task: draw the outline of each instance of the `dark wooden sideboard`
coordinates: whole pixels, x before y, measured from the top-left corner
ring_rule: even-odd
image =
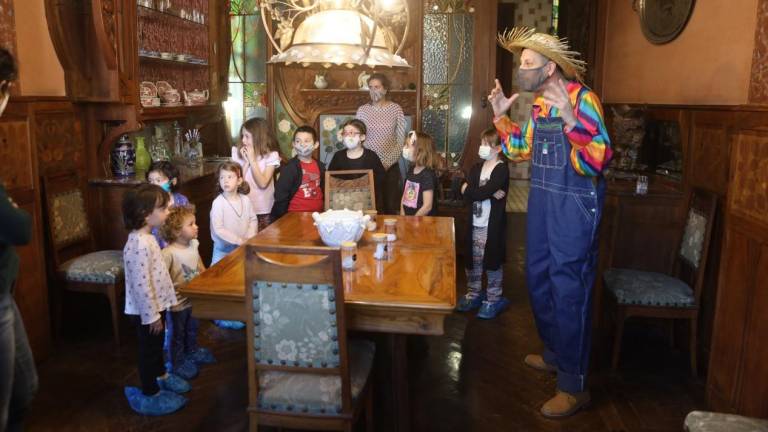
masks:
[[[199,167],[195,168],[180,166],[181,178],[181,184],[179,192],[185,195],[196,208],[196,222],[199,227],[200,254],[206,266],[210,264],[212,249],[212,242],[210,234],[210,211],[212,203],[217,194],[215,190],[215,172],[218,162],[208,162]],[[95,178],[89,180],[89,187],[91,198],[90,202],[94,212],[98,214],[121,215],[122,198],[126,191],[143,182],[143,178],[116,179],[112,178]],[[122,249],[129,233],[124,227],[122,217],[101,217],[93,219],[92,224],[96,237],[97,246],[103,249]]]

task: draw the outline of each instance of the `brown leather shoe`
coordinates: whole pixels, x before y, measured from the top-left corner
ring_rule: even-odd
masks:
[[[553,373],[556,373],[557,369],[555,366],[546,363],[541,355],[535,354],[528,354],[524,359],[524,363],[530,367],[537,370],[542,371]]]
[[[582,408],[589,404],[591,399],[589,391],[572,394],[558,390],[556,395],[543,405],[540,411],[545,417],[552,418],[561,418],[570,416]]]

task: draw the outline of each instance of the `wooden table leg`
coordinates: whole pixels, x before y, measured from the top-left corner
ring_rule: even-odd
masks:
[[[407,335],[401,334],[389,334],[387,339],[389,352],[392,364],[391,370],[393,407],[395,420],[395,430],[398,432],[406,432],[410,431],[411,416],[410,417],[407,360]]]

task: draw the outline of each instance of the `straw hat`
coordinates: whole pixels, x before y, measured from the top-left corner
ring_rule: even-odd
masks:
[[[583,82],[583,75],[586,71],[586,62],[577,58],[580,54],[578,52],[570,50],[567,39],[554,36],[544,33],[536,32],[535,28],[520,27],[516,27],[498,34],[497,42],[500,46],[513,53],[518,55],[526,48],[538,52],[557,64],[562,70],[566,78],[573,79]]]

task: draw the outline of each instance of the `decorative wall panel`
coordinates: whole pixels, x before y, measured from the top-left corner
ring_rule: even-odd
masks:
[[[729,203],[731,212],[768,226],[768,133],[760,131],[742,131],[735,137],[734,146],[733,180],[729,193]]]
[[[749,89],[748,99],[750,103],[760,104],[764,104],[768,103],[768,0],[758,0],[757,21],[754,40],[754,46],[751,71],[751,79]]]

